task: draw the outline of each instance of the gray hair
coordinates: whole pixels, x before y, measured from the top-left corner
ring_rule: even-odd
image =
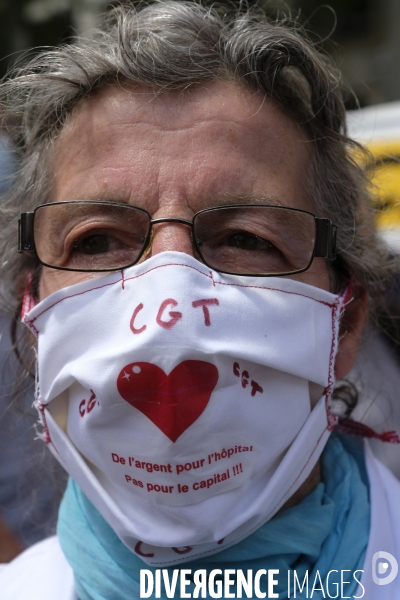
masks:
[[[329,218],[338,225],[338,257],[331,266],[338,277],[350,277],[368,290],[373,303],[377,303],[390,272],[385,248],[376,235],[371,201],[363,171],[355,161],[352,153],[355,143],[347,138],[345,128],[345,111],[340,92],[338,74],[305,38],[298,26],[290,27],[283,21],[272,22],[258,10],[223,14],[221,10],[205,7],[197,3],[166,0],[139,8],[125,4],[114,9],[106,16],[100,29],[94,31],[90,38],[79,39],[73,44],[35,54],[26,65],[17,67],[0,87],[1,101],[6,117],[13,119],[12,136],[21,157],[20,176],[0,207],[1,249],[2,262],[0,275],[11,293],[15,303],[20,304],[28,271],[38,271],[36,260],[16,253],[17,222],[19,213],[51,200],[51,145],[79,102],[108,85],[149,85],[157,94],[172,89],[182,89],[211,80],[227,80],[260,92],[272,99],[306,132],[312,151],[308,186],[318,215]]]

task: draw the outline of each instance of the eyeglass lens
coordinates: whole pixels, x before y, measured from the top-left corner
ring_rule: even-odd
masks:
[[[195,219],[195,236],[199,251],[204,261],[218,271],[241,274],[280,274],[291,273],[305,269],[311,261],[315,242],[315,220],[313,214],[279,207],[255,206],[247,207],[223,208],[198,214]]]
[[[88,203],[73,202],[45,205],[36,209],[34,224],[34,237],[37,255],[42,262],[50,266],[74,270],[97,271],[119,269],[135,263],[143,250],[150,226],[149,217],[145,212],[123,205],[117,206],[104,203]]]
[[[235,207],[221,207],[198,213],[194,219],[194,237],[198,252],[206,264],[218,271],[240,274],[279,274],[292,273],[307,268],[312,258],[315,241],[315,220],[313,214],[281,207],[261,206],[239,206]],[[113,205],[102,202],[91,203],[77,202],[44,205],[35,210],[34,237],[37,254],[42,263],[57,268],[90,271],[103,271],[126,268],[138,261],[147,243],[150,227],[150,217],[146,212],[128,205]]]

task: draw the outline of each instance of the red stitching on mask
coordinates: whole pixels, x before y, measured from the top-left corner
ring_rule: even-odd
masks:
[[[45,409],[47,405],[43,403],[42,399],[38,398],[36,405],[36,407],[38,411],[40,416],[40,420],[43,427],[42,438],[43,442],[47,445],[51,443],[52,443],[51,437],[49,431],[45,414]]]
[[[341,432],[350,435],[360,436],[367,438],[378,439],[384,442],[396,444],[400,444],[400,439],[396,431],[385,431],[381,433],[376,432],[375,430],[360,422],[355,421],[348,417],[339,417],[336,429]]]
[[[154,270],[161,268],[173,266],[178,266],[191,269],[212,280],[213,282],[213,286],[220,285],[239,288],[258,289],[266,291],[278,291],[286,294],[293,295],[305,298],[326,306],[332,309],[337,303],[337,299],[333,304],[325,301],[315,299],[307,295],[271,287],[230,283],[215,281],[212,276],[207,274],[200,270],[192,266],[179,263],[166,263],[168,264],[159,265],[148,270],[143,273],[128,278],[122,278],[116,281],[101,285],[61,298],[53,304],[49,306],[27,323],[30,327],[34,328],[35,321],[46,312],[65,300],[107,287],[118,284],[123,280],[124,284],[128,281],[138,279]]]

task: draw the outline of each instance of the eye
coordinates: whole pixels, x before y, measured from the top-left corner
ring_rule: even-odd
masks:
[[[101,254],[109,252],[114,249],[117,243],[121,248],[121,243],[107,235],[103,234],[93,234],[95,235],[90,235],[77,240],[74,242],[73,249],[84,254],[88,255],[92,255]]]
[[[256,235],[246,232],[236,232],[228,237],[226,242],[229,247],[233,247],[244,250],[253,251],[260,251],[273,249],[275,247],[269,241],[262,238]]]

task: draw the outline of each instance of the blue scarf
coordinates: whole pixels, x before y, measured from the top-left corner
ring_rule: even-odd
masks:
[[[329,571],[338,570],[329,576],[329,592],[332,597],[354,597],[358,583],[353,577],[353,572],[362,569],[369,535],[370,511],[368,485],[362,447],[343,436],[332,435],[324,451],[321,460],[323,482],[299,504],[282,512],[240,543],[217,554],[180,565],[183,569],[222,569],[242,569],[246,575],[248,569],[253,569],[253,574],[260,569],[279,569],[278,583],[273,592],[279,592],[279,598],[288,598],[288,571],[290,574],[290,597],[322,599],[329,596],[326,591],[326,577]],[[140,598],[139,587],[140,568],[155,571],[126,547],[74,482],[70,480],[60,508],[58,533],[62,549],[74,572],[77,593],[80,600],[135,600]],[[293,591],[294,570],[301,586],[308,571],[308,595],[305,586],[302,593],[297,585],[295,597]],[[268,594],[267,577],[260,578],[260,590]],[[349,570],[344,573],[343,593],[340,588],[340,570]],[[185,588],[188,593],[194,590],[194,583]],[[180,598],[180,588],[177,584],[175,598]],[[161,598],[166,598],[163,586]],[[171,582],[173,568],[169,570]]]

